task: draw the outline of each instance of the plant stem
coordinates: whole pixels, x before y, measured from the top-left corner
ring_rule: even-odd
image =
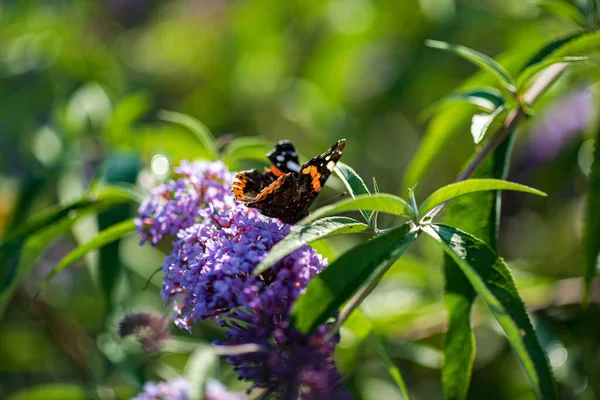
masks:
[[[471,162],[458,177],[455,182],[459,182],[471,178],[477,169],[485,160],[504,140],[518,125],[525,116],[524,109],[521,107],[510,112],[502,126],[492,137],[476,155]],[[557,63],[544,70],[540,76],[523,96],[523,100],[530,106],[552,85],[569,64],[565,63]],[[426,216],[434,218],[442,211],[447,204],[447,202],[432,209]]]

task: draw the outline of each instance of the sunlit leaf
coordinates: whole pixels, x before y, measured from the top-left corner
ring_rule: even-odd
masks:
[[[314,241],[322,239],[336,235],[361,232],[370,228],[366,225],[351,218],[341,217],[331,217],[319,220],[309,225],[300,226],[289,234],[272,248],[267,255],[256,267],[253,273],[257,275],[263,272],[276,262],[297,249]]]
[[[559,63],[568,63],[584,61],[589,59],[586,57],[567,56],[563,57],[555,57],[547,58],[540,62],[531,66],[526,69],[519,75],[517,79],[517,83],[518,91],[522,92],[526,86],[527,87],[532,78],[543,70],[554,64]]]
[[[585,18],[579,10],[575,5],[564,0],[544,0],[536,4],[537,6],[544,10],[549,12],[559,17],[572,22],[583,28],[585,28],[587,24],[586,23]]]
[[[383,194],[365,195],[360,195],[351,199],[345,199],[331,205],[317,209],[298,223],[302,225],[310,223],[322,217],[338,213],[360,210],[369,210],[378,211],[395,215],[399,215],[408,217],[412,217],[412,210],[409,204],[401,198],[390,194],[382,193]]]
[[[337,162],[335,170],[336,175],[340,178],[346,187],[352,197],[354,198],[360,195],[369,194],[370,193],[366,185],[360,176],[350,167],[342,162]],[[368,222],[371,216],[371,212],[361,210],[361,213],[364,219]]]
[[[190,383],[190,391],[189,396],[190,400],[200,400],[204,399],[206,384],[208,379],[215,375],[219,360],[213,349],[209,346],[197,346],[197,347],[190,356],[186,365],[184,374],[188,379]]]
[[[596,137],[595,142],[594,159],[589,177],[589,191],[587,203],[587,212],[585,220],[585,235],[586,259],[585,280],[586,284],[585,297],[585,302],[589,301],[590,287],[592,281],[595,276],[600,265],[600,131]]]
[[[504,331],[519,360],[522,364],[533,388],[539,398],[556,400],[557,396],[554,378],[547,358],[538,340],[524,305],[520,297],[509,269],[502,259],[482,241],[460,230],[448,226],[432,224],[423,227],[423,231],[433,238],[459,266],[471,284],[490,310]]]
[[[418,212],[422,216],[430,210],[443,203],[456,197],[466,194],[480,191],[495,190],[510,190],[523,192],[543,196],[548,196],[543,192],[538,190],[524,185],[497,179],[471,179],[450,184],[439,189],[429,196],[421,205]]]
[[[593,53],[600,51],[600,31],[596,31],[590,33],[582,34],[570,40],[558,48],[547,57],[556,58],[571,56],[588,56]]]
[[[505,106],[501,106],[496,109],[490,114],[477,114],[473,116],[471,126],[471,132],[473,139],[474,143],[477,144],[482,140],[492,124],[505,109]]]
[[[86,254],[90,252],[124,237],[135,231],[135,224],[133,220],[128,220],[112,226],[100,232],[94,238],[69,252],[52,270],[40,284],[37,291],[33,297],[32,302],[36,298],[52,279],[70,265],[81,258]]]
[[[209,129],[200,121],[188,115],[166,110],[161,110],[158,114],[159,118],[165,121],[176,123],[186,127],[195,134],[198,140],[204,147],[210,155],[212,159],[217,159],[217,150],[215,140]]]
[[[477,65],[481,68],[495,75],[506,88],[510,90],[514,90],[514,80],[508,71],[496,61],[490,57],[467,47],[434,40],[427,40],[426,45],[430,47],[445,50],[454,53],[471,62]]]
[[[391,266],[414,241],[418,237],[419,231],[411,222],[392,229],[356,246],[340,256],[322,272],[311,280],[305,292],[297,301],[292,312],[294,324],[298,329],[304,332],[310,332],[335,314],[339,307],[347,301],[361,287],[369,282],[372,278]]]

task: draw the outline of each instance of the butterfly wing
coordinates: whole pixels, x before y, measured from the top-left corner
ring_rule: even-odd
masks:
[[[247,170],[238,173],[232,185],[232,190],[237,201],[246,203],[254,200],[258,196],[261,191],[278,179],[273,173],[262,173],[255,170]]]
[[[277,143],[275,146],[266,156],[271,161],[272,165],[270,169],[275,175],[280,176],[289,173],[298,173],[300,170],[300,166],[296,149],[289,140],[284,140]]]
[[[322,154],[313,158],[306,163],[302,165],[298,179],[301,192],[301,195],[307,197],[307,208],[310,206],[333,171],[338,161],[342,155],[345,145],[345,140],[343,139],[335,143],[329,150]]]
[[[262,190],[256,198],[246,204],[249,207],[258,209],[262,214],[266,216],[280,219],[283,223],[294,224],[307,215],[307,211],[308,207],[304,204],[304,199],[301,195],[300,190],[296,176],[290,173],[279,177],[277,180]]]

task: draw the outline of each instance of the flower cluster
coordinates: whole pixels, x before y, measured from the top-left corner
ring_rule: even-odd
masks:
[[[228,361],[237,370],[240,379],[252,382],[251,388],[259,388],[276,397],[311,399],[348,399],[341,385],[341,377],[333,360],[333,350],[339,338],[328,338],[325,325],[312,335],[304,335],[290,326],[290,311],[295,301],[304,290],[311,278],[327,266],[327,262],[309,246],[304,246],[288,255],[258,276],[253,274],[254,269],[266,256],[272,247],[290,233],[293,228],[234,201],[231,196],[230,187],[223,184],[208,198],[197,195],[208,185],[205,170],[207,163],[200,166],[179,181],[172,182],[171,186],[181,188],[176,194],[181,201],[193,201],[194,211],[187,220],[181,221],[182,211],[173,216],[169,215],[170,210],[190,210],[188,203],[175,206],[166,201],[160,207],[143,205],[140,214],[149,210],[154,219],[158,214],[170,229],[178,229],[172,252],[166,259],[163,266],[164,278],[161,297],[175,309],[175,322],[178,327],[190,330],[193,323],[209,317],[227,330],[225,341],[216,343],[223,346],[254,345],[256,351],[228,357]],[[142,230],[139,235],[151,234],[153,243],[158,234],[173,233],[161,227],[156,231]],[[221,166],[220,177],[229,177],[229,173]],[[188,182],[202,182],[195,186]]]
[[[168,381],[156,383],[154,382],[146,382],[143,387],[143,391],[131,400],[163,400],[161,399],[170,400],[189,400],[190,385],[188,380],[182,377],[178,377]]]
[[[190,393],[190,382],[185,378],[181,377],[177,377],[168,381],[156,383],[154,382],[148,382],[144,384],[143,391],[131,400],[188,400],[191,398]],[[209,400],[243,400],[247,398],[244,394],[228,391],[226,387],[220,382],[210,378],[206,383],[205,390],[204,399]]]
[[[198,210],[210,204],[217,206],[231,206],[234,202],[230,189],[233,176],[222,162],[198,162],[190,163],[184,160],[179,167],[175,169],[178,179],[170,181],[153,189],[149,198],[144,201],[138,211],[140,216],[136,220],[137,230],[143,244],[149,240],[152,245],[156,245],[167,235],[175,235],[182,229],[188,228],[200,220]]]

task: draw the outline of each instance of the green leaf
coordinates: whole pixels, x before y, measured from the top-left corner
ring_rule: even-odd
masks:
[[[249,138],[237,138],[232,141],[226,146],[221,158],[224,163],[233,170],[240,170],[240,160],[257,160],[263,162],[267,162],[266,154],[271,150],[272,146],[267,143],[263,140],[259,138],[247,137]]]
[[[126,190],[116,187],[106,186],[96,192],[64,205],[60,205],[51,207],[33,217],[18,230],[6,238],[0,245],[0,270],[2,274],[0,278],[0,293],[7,289],[11,294],[18,283],[15,279],[24,275],[31,268],[30,264],[22,265],[19,260],[24,246],[27,242],[28,238],[65,221],[73,223],[82,216],[102,211],[117,204],[137,200]],[[0,312],[6,300],[3,293],[0,299]]]
[[[547,358],[539,342],[524,305],[520,297],[509,269],[502,259],[488,246],[480,240],[467,233],[451,227],[443,225],[432,224],[422,227],[423,231],[433,238],[458,265],[478,294],[486,304],[505,333],[518,358],[521,362],[530,381],[539,398],[556,400],[557,396],[554,378]]]
[[[79,214],[99,211],[113,205],[129,202],[139,202],[139,196],[128,189],[116,186],[105,186],[90,194],[64,205],[57,205],[48,208],[31,218],[18,229],[4,239],[0,246],[4,243],[25,238],[65,218],[72,218]]]
[[[51,383],[31,387],[17,391],[6,398],[6,400],[86,400],[94,397],[91,391],[83,386],[65,383]]]
[[[595,140],[594,159],[589,177],[589,191],[587,203],[587,213],[585,221],[585,238],[586,260],[585,279],[586,287],[584,301],[586,304],[589,299],[591,283],[597,272],[600,262],[600,129]]]
[[[379,338],[372,332],[367,338],[366,342],[368,346],[372,349],[379,359],[383,362],[392,378],[400,390],[402,394],[405,399],[410,400],[411,398],[403,378],[399,369],[394,363],[388,354],[383,344]]]
[[[300,226],[295,230],[291,232],[282,240],[274,246],[263,260],[255,267],[253,274],[259,275],[279,260],[297,249],[314,241],[327,238],[336,235],[361,232],[369,229],[368,225],[359,222],[351,218],[341,217],[332,217],[322,219],[311,224]]]
[[[505,102],[501,92],[494,88],[480,88],[461,92],[454,93],[445,97],[428,107],[422,114],[425,117],[429,117],[440,108],[449,104],[457,102],[464,102],[472,104],[476,106],[483,111],[490,113],[497,109],[500,106],[505,104]]]
[[[445,42],[433,40],[426,40],[426,45],[430,47],[448,51],[458,55],[467,60],[477,65],[481,68],[489,72],[498,78],[502,85],[511,91],[514,91],[514,80],[508,71],[496,61],[490,57],[486,55],[464,46],[451,44]]]
[[[444,346],[444,358],[442,368],[442,384],[445,399],[465,399],[468,392],[475,353],[475,340],[471,325],[471,312],[476,296],[476,292],[465,275],[451,257],[447,255],[444,258],[444,275],[445,279],[444,296],[444,303],[448,316],[448,328],[445,335]],[[500,211],[501,196],[499,191],[493,192],[480,192],[457,198],[448,205],[445,214],[445,222],[481,239],[494,250],[496,246]],[[511,152],[514,144],[515,133],[514,131],[478,169],[475,173],[475,177],[504,179],[507,175]]]
[[[471,129],[471,135],[472,133],[474,143],[477,144],[482,140],[492,124],[501,113],[506,110],[505,106],[501,106],[496,109],[490,114],[477,114],[472,117]]]
[[[64,219],[48,227],[25,239],[21,239],[15,242],[4,243],[0,248],[0,268],[9,271],[0,288],[0,317],[6,309],[6,308],[19,284],[35,264],[39,258],[53,243],[62,234],[71,228],[77,219]]]
[[[311,332],[335,314],[339,307],[347,301],[360,288],[384,270],[390,267],[414,241],[419,236],[419,230],[410,222],[398,227],[394,228],[366,242],[361,243],[340,256],[322,272],[311,280],[305,292],[297,301],[293,309],[292,314],[295,327],[304,332]]]
[[[352,197],[354,198],[360,195],[369,194],[370,193],[366,185],[360,176],[350,167],[342,162],[337,162],[335,170],[336,175],[340,178],[346,187]],[[366,222],[369,222],[372,213],[361,210],[361,213]]]
[[[122,266],[120,254],[119,250],[120,246],[120,241],[116,240],[104,246],[99,250],[98,265],[99,269],[98,272],[101,286],[104,296],[106,307],[108,313],[112,312],[113,304],[112,300],[114,288],[121,275]],[[129,153],[112,153],[105,161],[101,169],[99,176],[99,180],[113,185],[118,184],[133,185],[137,180],[138,175],[141,168],[141,163],[138,155]],[[102,231],[132,217],[132,208],[127,204],[123,204],[111,208],[98,214],[97,218],[98,222],[98,230]]]
[[[52,270],[40,284],[32,299],[33,302],[41,292],[52,279],[63,270],[70,265],[81,258],[86,254],[90,252],[124,237],[135,231],[135,225],[134,220],[127,220],[112,226],[98,233],[99,234],[86,243],[74,249],[65,256]]]
[[[419,209],[420,216],[422,216],[432,209],[441,204],[456,197],[469,193],[491,190],[509,190],[525,192],[541,196],[548,196],[543,192],[538,190],[524,185],[497,179],[470,179],[463,181],[450,184],[439,189],[429,196],[421,205]]]
[[[215,139],[208,128],[200,121],[188,115],[176,112],[164,110],[158,112],[158,118],[162,120],[179,124],[186,127],[195,134],[198,140],[204,147],[207,151],[212,159],[217,159],[217,151]]]
[[[586,23],[585,18],[576,6],[564,0],[545,0],[537,4],[538,7],[559,17],[572,22],[583,28],[586,28]]]
[[[555,57],[547,58],[540,62],[531,66],[526,69],[518,76],[517,80],[517,84],[518,92],[523,92],[528,85],[532,78],[543,70],[554,64],[559,63],[569,63],[588,60],[589,59],[586,57],[566,56],[564,57]]]
[[[351,199],[344,199],[334,204],[317,209],[298,223],[304,225],[308,224],[322,217],[338,213],[359,210],[371,210],[378,211],[395,215],[401,215],[410,218],[412,215],[412,210],[409,204],[401,198],[390,194],[382,193],[383,194],[365,195],[360,195]]]
[[[597,31],[580,35],[562,45],[549,55],[549,57],[556,58],[571,56],[588,56],[592,53],[597,53],[600,49],[600,31]]]
[[[188,379],[190,383],[190,391],[189,396],[190,400],[200,400],[204,399],[206,383],[209,378],[215,375],[218,364],[218,357],[210,346],[198,346],[191,355],[186,365],[184,374]]]

